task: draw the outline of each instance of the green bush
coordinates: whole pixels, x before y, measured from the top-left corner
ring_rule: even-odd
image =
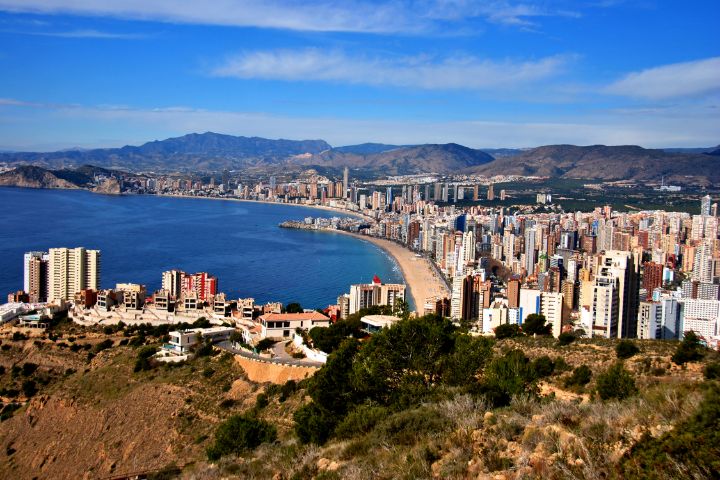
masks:
[[[502,324],[495,328],[494,332],[497,339],[513,338],[514,337],[523,336],[519,325],[515,324]]]
[[[704,377],[708,380],[715,380],[720,379],[720,362],[712,362],[705,365],[703,371]]]
[[[256,418],[249,414],[232,416],[220,425],[216,430],[214,443],[207,450],[208,459],[212,461],[217,461],[220,457],[231,454],[240,454],[246,451],[254,449],[262,443],[270,443],[276,441],[277,435],[275,427],[267,422]]]
[[[554,372],[555,368],[555,362],[548,356],[542,356],[533,361],[533,367],[536,374],[538,378],[543,378],[551,376]]]
[[[672,361],[678,365],[684,365],[685,363],[698,361],[702,359],[705,353],[705,347],[700,342],[700,338],[692,331],[690,331],[685,333],[683,341],[678,346],[672,357]]]
[[[107,339],[96,344],[92,347],[92,351],[95,355],[96,354],[104,350],[111,348],[113,345],[113,341],[109,339]]]
[[[416,409],[404,410],[392,415],[380,423],[374,428],[377,435],[391,445],[412,445],[416,443],[421,436],[443,432],[450,426],[449,420],[438,411],[425,407],[421,407]]]
[[[361,405],[352,410],[337,426],[335,430],[335,437],[348,439],[371,431],[377,424],[388,416],[388,409],[382,406],[370,403]]]
[[[568,387],[578,386],[581,387],[588,384],[592,377],[592,372],[590,368],[586,365],[582,365],[573,369],[572,375],[565,380],[565,386]]]
[[[298,409],[294,414],[293,418],[295,423],[295,432],[301,442],[306,444],[311,443],[322,445],[330,438],[336,426],[338,421],[341,417],[320,406],[316,402],[311,402]]]
[[[514,396],[525,395],[535,396],[537,394],[536,377],[532,362],[519,350],[513,350],[500,357],[495,358],[488,366],[485,371],[483,380],[479,386],[479,392],[495,407],[508,406]]]
[[[287,313],[303,313],[304,311],[303,307],[298,303],[297,302],[294,302],[290,303],[286,306],[285,311]]]
[[[261,352],[266,350],[272,347],[277,343],[276,341],[269,338],[264,338],[257,343],[256,347],[257,351]]]
[[[562,332],[558,337],[558,344],[561,346],[566,346],[572,343],[576,340],[576,336],[572,333],[568,332]]]
[[[144,347],[138,352],[136,362],[134,368],[134,372],[150,370],[155,366],[151,361],[151,357],[157,352],[157,348],[152,346]]]
[[[259,393],[256,398],[255,409],[257,410],[261,410],[265,408],[269,403],[268,396],[264,393]]]
[[[621,340],[616,344],[615,350],[617,358],[622,359],[627,359],[632,357],[640,352],[639,348],[630,340]]]
[[[281,386],[279,400],[281,403],[287,400],[297,389],[297,384],[295,380],[289,380]]]
[[[530,335],[551,335],[551,326],[546,324],[546,319],[544,315],[538,314],[529,314],[526,318],[522,325],[522,330],[525,334]]]
[[[609,368],[608,370],[598,376],[597,383],[597,393],[602,400],[609,400],[614,399],[621,400],[634,395],[638,392],[632,374],[625,369],[621,363],[617,363]]]
[[[658,438],[653,438],[647,435],[637,443],[633,447],[624,457],[621,467],[620,478],[664,479],[669,478],[720,478],[720,386],[711,383],[701,403],[693,416],[677,425],[670,431]]]

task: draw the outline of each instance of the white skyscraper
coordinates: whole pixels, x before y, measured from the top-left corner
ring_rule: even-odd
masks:
[[[343,176],[343,195],[342,197],[346,199],[348,198],[349,184],[349,168],[345,166]]]
[[[711,215],[711,210],[712,200],[710,196],[711,195],[707,195],[701,198],[701,209],[700,214],[708,216]]]
[[[72,299],[76,293],[86,289],[98,290],[100,286],[100,250],[87,250],[82,247],[72,249],[64,248],[54,248],[49,250],[48,275],[48,300],[51,301]]]

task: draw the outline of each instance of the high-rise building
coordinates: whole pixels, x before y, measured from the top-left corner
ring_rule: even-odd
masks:
[[[508,282],[507,292],[508,304],[508,308],[519,308],[520,296],[520,281],[517,279],[510,279]]]
[[[634,256],[628,252],[613,250],[608,250],[601,256],[596,277],[596,284],[594,296],[594,308],[593,312],[598,325],[604,329],[606,333],[621,338],[634,338],[637,332],[638,278],[634,262]]]
[[[528,276],[532,276],[535,272],[536,260],[536,251],[535,247],[536,241],[536,233],[535,229],[531,228],[525,231],[525,264],[524,266]]]
[[[183,281],[182,280],[185,273],[179,270],[172,270],[163,272],[162,277],[162,290],[166,291],[173,298],[177,299],[181,296],[182,292]]]
[[[551,326],[552,335],[557,338],[562,331],[565,310],[564,305],[564,298],[562,293],[558,292],[543,292],[540,296],[540,313],[545,317],[547,324]]]
[[[64,248],[53,248],[49,250],[48,263],[48,301],[68,300],[73,299],[76,293],[86,289],[99,290],[100,284],[100,250],[87,250],[82,247],[72,249]]]
[[[43,302],[47,300],[48,280],[48,265],[49,255],[45,252],[27,252],[24,256],[24,291],[28,294],[30,302]]]
[[[700,214],[703,215],[710,216],[711,214],[711,210],[712,200],[710,196],[711,195],[707,195],[701,198],[701,209]]]
[[[389,306],[393,307],[398,299],[405,301],[406,285],[402,284],[383,284],[378,276],[374,276],[372,284],[363,284],[351,285],[349,297],[349,314],[354,314],[360,310],[374,306]]]
[[[495,197],[494,190],[494,185],[492,184],[490,184],[488,188],[487,195],[487,200],[489,201],[493,201]]]
[[[179,300],[184,297],[191,295],[198,300],[203,302],[209,301],[218,293],[218,279],[206,272],[202,272],[191,274],[178,270],[171,270],[162,273],[162,289],[175,299]]]
[[[643,277],[642,286],[646,292],[646,298],[648,301],[652,299],[653,291],[662,286],[663,274],[664,265],[653,262],[645,262],[643,265]]]
[[[349,169],[347,166],[344,168],[343,177],[343,193],[342,198],[348,199],[349,184]]]

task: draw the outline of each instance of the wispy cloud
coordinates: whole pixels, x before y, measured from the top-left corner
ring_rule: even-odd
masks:
[[[303,49],[299,50],[281,50],[246,52],[230,58],[222,65],[210,72],[216,76],[250,79],[265,79],[289,81],[322,81],[379,86],[410,87],[424,89],[459,89],[478,90],[507,87],[542,80],[556,75],[563,71],[573,56],[553,56],[531,61],[493,61],[470,56],[456,56],[438,59],[430,56],[383,58],[349,56],[338,50]]]
[[[522,26],[532,25],[532,19],[549,16],[578,16],[577,12],[547,7],[548,3],[535,0],[489,0],[481,2],[466,0],[390,0],[379,2],[364,0],[335,1],[331,0],[300,1],[290,0],[215,0],[211,2],[200,2],[195,0],[0,0],[0,10],[15,12],[46,14],[70,14],[96,16],[107,16],[130,19],[182,23],[287,29],[313,31],[338,31],[376,33],[415,33],[433,30],[438,22],[480,19],[499,24]]]
[[[663,100],[679,98],[696,97],[720,92],[720,57],[714,57],[701,60],[666,65],[631,73],[610,85],[605,89],[605,93],[655,100]]]
[[[148,34],[132,33],[122,33],[101,31],[93,29],[77,29],[79,30],[58,31],[24,30],[0,30],[6,33],[11,33],[25,35],[42,36],[64,38],[76,38],[81,39],[85,38],[102,39],[135,40],[149,38]]]

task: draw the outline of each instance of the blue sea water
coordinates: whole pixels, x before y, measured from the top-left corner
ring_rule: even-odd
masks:
[[[332,212],[302,207],[245,202],[144,196],[108,196],[82,191],[0,188],[0,295],[23,288],[23,252],[34,250],[46,251],[49,247],[82,247],[101,250],[101,283],[103,288],[113,288],[116,283],[127,282],[146,284],[150,292],[160,288],[162,271],[175,268],[189,272],[206,271],[218,277],[220,290],[229,294],[230,298],[253,297],[258,302],[279,301],[286,303],[297,301],[307,308],[324,307],[335,302],[338,295],[349,291],[349,284],[370,282],[375,273],[385,282],[402,282],[402,273],[393,259],[371,243],[340,234],[283,229],[277,225],[284,220],[300,220],[307,216],[322,217],[343,216]]]

